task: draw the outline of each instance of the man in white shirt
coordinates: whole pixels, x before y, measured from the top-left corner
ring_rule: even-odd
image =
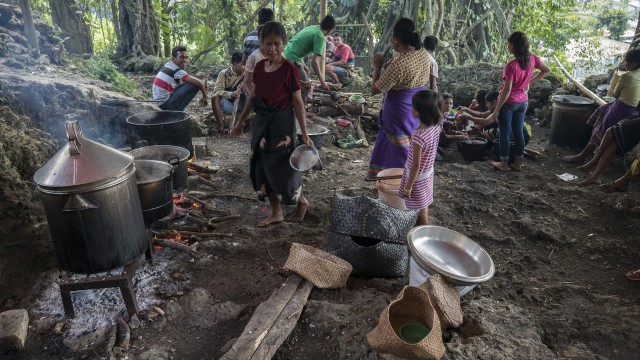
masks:
[[[423,44],[426,50],[427,50],[428,56],[431,62],[431,68],[429,85],[429,89],[438,92],[437,82],[438,78],[438,65],[435,59],[435,52],[437,47],[438,41],[437,37],[430,35],[425,37]]]

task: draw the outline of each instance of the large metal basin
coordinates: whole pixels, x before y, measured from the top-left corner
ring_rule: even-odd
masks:
[[[454,285],[473,285],[487,281],[493,277],[495,270],[494,263],[486,251],[474,241],[459,233],[449,229],[437,226],[426,225],[413,228],[408,234],[407,238],[410,251],[416,261],[422,268],[430,273],[439,273]]]

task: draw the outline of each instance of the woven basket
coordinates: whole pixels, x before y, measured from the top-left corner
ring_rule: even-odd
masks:
[[[351,264],[353,268],[352,276],[392,278],[404,276],[407,270],[409,255],[407,244],[380,240],[377,244],[370,246],[364,246],[358,243],[349,235],[341,234],[329,231],[326,251],[345,260]]]
[[[406,235],[416,222],[418,212],[410,210],[400,210],[392,207],[378,200],[370,198],[366,196],[354,197],[348,197],[338,193],[333,197],[330,219],[330,230],[336,233],[377,239],[391,242],[406,243]]]
[[[340,288],[345,287],[348,278],[352,270],[352,266],[345,260],[313,247],[293,242],[289,256],[284,266],[284,269],[294,271],[312,283],[319,288]]]
[[[445,354],[445,348],[443,343],[440,322],[427,294],[422,290],[416,287],[406,286],[400,293],[382,312],[378,325],[367,336],[368,343],[377,353],[394,355],[407,359],[439,359]],[[404,323],[420,323],[432,329],[426,337],[416,344],[410,344],[401,339],[398,335],[399,329]]]
[[[448,283],[440,274],[435,274],[418,287],[427,293],[436,311],[441,322],[441,328],[444,329],[451,327],[456,328],[462,324],[463,320],[463,315],[461,307],[460,298],[455,288]]]

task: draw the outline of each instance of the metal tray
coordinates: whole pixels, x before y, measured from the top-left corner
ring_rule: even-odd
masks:
[[[474,241],[459,233],[449,229],[437,226],[426,225],[413,228],[407,235],[407,239],[410,251],[416,261],[422,268],[430,273],[437,273],[443,276],[453,285],[473,285],[487,281],[493,277],[495,270],[494,263],[486,251]]]

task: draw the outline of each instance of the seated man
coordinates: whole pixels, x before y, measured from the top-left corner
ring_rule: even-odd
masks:
[[[189,57],[185,46],[175,46],[172,51],[172,60],[164,65],[160,70],[153,81],[152,90],[152,96],[162,110],[168,110],[183,111],[196,95],[199,89],[203,95],[203,99],[207,98],[208,87],[206,82],[191,76],[184,70],[187,66]],[[185,83],[179,84],[180,80]]]
[[[341,35],[335,35],[333,39],[334,39],[335,50],[334,54],[333,61],[327,64],[326,68],[328,76],[336,83],[345,83],[345,79],[348,74],[348,70],[354,67],[355,61],[355,57],[353,51],[347,44],[343,43]]]
[[[232,66],[221,71],[214,86],[212,101],[212,108],[215,116],[219,131],[223,132],[225,127],[223,113],[232,114],[235,100],[239,100],[237,111],[242,111],[245,105],[246,99],[246,95],[241,92],[241,84],[244,79],[244,64],[242,61],[242,54],[236,51],[231,58]]]

